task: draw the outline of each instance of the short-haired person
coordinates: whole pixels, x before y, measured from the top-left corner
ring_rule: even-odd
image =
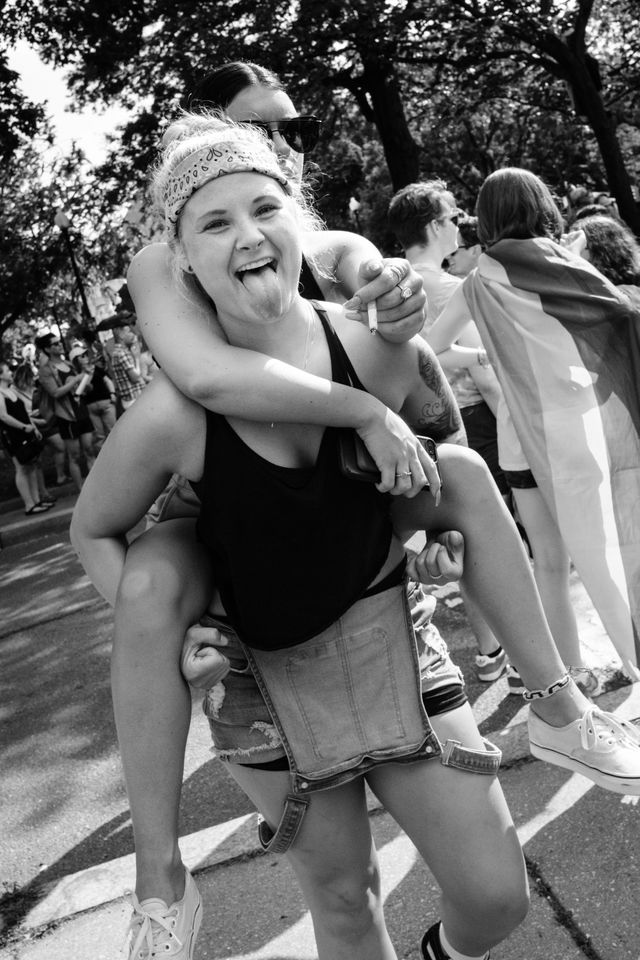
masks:
[[[139,346],[133,318],[131,323],[123,323],[113,328],[113,336],[116,344],[110,354],[110,362],[116,394],[122,410],[128,409],[141,394],[146,384],[140,368],[139,355]]]
[[[460,279],[464,279],[476,266],[483,249],[482,245],[479,240],[477,231],[478,227],[477,216],[461,215],[458,220],[458,230],[457,247],[448,257],[448,273]]]
[[[76,372],[64,357],[64,348],[60,338],[51,333],[37,337],[35,343],[40,355],[38,378],[41,389],[47,393],[53,403],[58,428],[64,443],[68,459],[69,472],[77,490],[81,490],[83,481],[80,460],[82,453],[88,470],[92,467],[95,457],[93,445],[93,427],[88,412],[80,400],[76,399],[75,394],[83,375]]]
[[[396,193],[389,204],[388,223],[401,244],[406,258],[423,279],[428,305],[426,322],[421,333],[427,340],[429,329],[450,298],[461,284],[461,280],[449,274],[442,265],[456,251],[458,244],[458,225],[461,215],[453,195],[441,179],[409,184]],[[500,397],[500,389],[494,373],[487,365],[486,356],[477,330],[470,317],[457,342],[460,346],[472,349],[440,357],[462,415],[469,445],[485,459],[503,496],[508,496],[509,490],[498,464],[495,415]],[[462,584],[461,589],[466,613],[477,642],[476,671],[480,681],[490,682],[499,678],[508,667],[506,654],[486,622],[481,612]]]
[[[631,298],[637,301],[640,284],[640,245],[631,230],[623,224],[605,213],[600,213],[579,220],[577,229],[584,233],[584,242],[578,252],[612,283]]]
[[[443,699],[418,661],[425,644],[414,633],[405,597],[403,549],[391,529],[387,497],[374,486],[345,477],[338,464],[339,431],[284,421],[265,422],[207,413],[158,374],[110,435],[78,501],[73,523],[73,539],[91,576],[105,595],[114,596],[122,573],[125,535],[175,471],[195,482],[203,504],[197,526],[200,541],[209,553],[219,594],[211,613],[230,641],[224,648],[233,667],[224,680],[224,704],[215,696],[207,706],[214,742],[229,771],[256,805],[296,872],[312,913],[319,957],[388,960],[396,957],[384,921],[365,795],[366,782],[412,839],[429,864],[442,888],[442,920],[423,936],[424,957],[483,957],[522,920],[528,905],[526,871],[514,827],[495,775],[499,752],[481,738],[459,680]],[[177,266],[215,299],[218,321],[231,345],[258,349],[320,375],[370,389],[417,428],[443,440],[458,438],[460,423],[453,398],[422,340],[392,346],[346,318],[338,305],[309,303],[298,294],[303,211],[264,136],[221,120],[196,117],[184,119],[184,132],[167,147],[156,181]],[[246,578],[246,535],[257,555],[271,558],[255,582]],[[458,462],[457,446],[440,447],[442,462]],[[168,923],[168,954],[182,933]],[[438,479],[429,460],[424,462],[435,493]],[[239,726],[231,719],[251,704],[251,712]],[[323,789],[306,791],[311,776]],[[258,681],[247,682],[247,660]],[[188,874],[185,897],[194,896]],[[309,738],[302,717],[312,718]],[[302,713],[289,715],[295,701]]]
[[[498,417],[500,462],[507,475],[532,548],[536,580],[556,643],[565,661],[591,692],[597,692],[598,680],[585,666],[569,592],[569,556],[574,564],[628,675],[638,679],[640,620],[640,523],[636,505],[640,494],[640,451],[637,358],[640,354],[638,314],[624,296],[590,264],[560,244],[563,220],[547,186],[531,171],[509,167],[491,174],[482,186],[477,203],[479,234],[486,252],[428,334],[435,351],[448,350],[471,313],[479,327],[506,396]]]

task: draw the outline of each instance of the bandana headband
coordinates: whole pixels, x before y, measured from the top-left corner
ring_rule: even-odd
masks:
[[[195,150],[177,165],[167,185],[164,198],[165,210],[165,225],[169,242],[177,240],[177,227],[180,214],[189,197],[206,183],[221,176],[241,172],[253,172],[263,174],[277,180],[289,194],[290,190],[289,181],[279,166],[275,155],[267,143],[263,144],[252,134],[239,133],[234,141],[222,141],[201,147]]]

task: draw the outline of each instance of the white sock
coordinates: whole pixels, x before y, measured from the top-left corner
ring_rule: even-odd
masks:
[[[463,954],[453,948],[447,939],[442,922],[439,928],[439,936],[442,947],[445,953],[449,956],[450,960],[488,960],[489,954],[488,951],[479,956],[474,956]]]

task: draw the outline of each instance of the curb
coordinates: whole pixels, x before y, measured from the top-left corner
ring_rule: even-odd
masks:
[[[26,916],[18,928],[23,932],[31,931],[113,902],[121,898],[125,890],[133,888],[135,880],[135,866],[134,853],[66,876],[51,888],[44,897]],[[258,814],[251,813],[180,838],[180,847],[185,864],[193,874],[214,867],[222,867],[243,858],[253,857],[262,853],[257,830]],[[524,760],[540,763],[531,757],[528,744],[527,721],[518,719],[527,708],[523,706],[514,720],[505,729],[489,733],[489,739],[503,751],[502,766],[507,767]],[[640,713],[640,682],[605,693],[597,699],[601,710],[613,712],[620,719],[631,719]],[[371,816],[383,809],[379,801],[368,790],[368,809]]]

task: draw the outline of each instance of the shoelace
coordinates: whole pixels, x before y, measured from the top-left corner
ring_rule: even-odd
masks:
[[[595,707],[591,707],[584,712],[580,727],[582,747],[586,750],[597,746],[598,739],[605,739],[610,744],[616,742],[629,742],[633,745],[640,746],[640,729],[631,722],[626,720],[616,718],[611,714],[602,711]]]
[[[172,909],[165,913],[143,908],[134,892],[128,892],[125,896],[125,900],[130,903],[134,911],[122,950],[130,937],[132,941],[129,952],[129,960],[138,960],[143,956],[142,949],[146,948],[148,958],[152,958],[173,941],[179,948],[183,945],[174,932],[176,909]]]

